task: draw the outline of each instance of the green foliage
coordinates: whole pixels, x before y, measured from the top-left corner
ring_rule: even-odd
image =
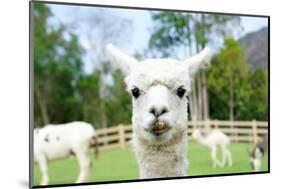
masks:
[[[99,90],[100,76],[100,72],[97,71],[92,74],[88,75],[85,75],[81,76],[77,83],[77,89],[79,93],[81,100],[81,102],[82,120],[89,122],[96,126],[99,126],[101,121],[100,116],[101,118],[99,109],[100,105]]]
[[[154,52],[158,56],[166,57],[169,56],[174,56],[178,54],[180,49],[186,50],[188,47],[190,50],[195,47],[197,52],[204,47],[208,42],[211,42],[227,35],[231,32],[227,24],[231,22],[235,25],[240,23],[240,17],[234,16],[229,16],[213,14],[205,14],[185,13],[166,11],[160,11],[162,12],[153,13],[152,18],[155,24],[149,43],[150,50]],[[216,37],[213,36],[215,32]]]
[[[125,84],[123,80],[123,77],[120,71],[114,71],[113,74],[114,81],[114,85],[109,88],[110,92],[112,95],[112,97],[107,99],[106,102],[106,113],[108,120],[108,125],[113,126],[120,124],[130,124],[131,122],[131,114],[132,110],[131,105],[131,98],[129,94],[126,90],[126,88]]]
[[[268,74],[268,70],[262,70],[258,69],[250,72],[249,81],[251,88],[253,92],[251,94],[249,104],[247,104],[247,112],[243,115],[245,116],[244,120],[248,118],[248,121],[250,118],[254,119],[252,118],[259,120],[268,120]]]
[[[126,91],[125,84],[124,85],[123,77],[119,71],[113,72],[114,81],[113,85],[109,87],[109,91],[110,95],[105,98],[101,98],[99,94],[101,74],[98,70],[89,75],[84,75],[78,80],[77,89],[79,92],[81,100],[82,114],[83,114],[81,119],[88,122],[93,124],[97,128],[102,128],[102,113],[101,109],[104,103],[105,114],[107,122],[107,127],[114,126],[121,124],[131,124],[131,99],[129,95]]]
[[[48,24],[48,20],[52,15],[51,10],[45,5],[35,2],[34,5],[34,47],[35,51],[34,64],[34,98],[35,126],[40,127],[50,123],[63,123],[78,120],[86,121],[92,124],[97,128],[103,127],[104,117],[105,116],[107,126],[117,125],[121,123],[129,124],[131,117],[131,100],[125,89],[123,78],[118,71],[113,71],[108,67],[109,63],[105,62],[103,65],[106,72],[112,74],[113,80],[113,84],[108,87],[109,94],[101,94],[101,85],[103,77],[101,71],[96,70],[89,74],[85,74],[82,69],[82,58],[84,51],[79,44],[79,40],[77,36],[69,32],[65,26],[61,24],[57,25],[52,25]]]
[[[166,11],[162,12],[156,13],[152,15],[152,18],[157,24],[154,29],[154,33],[151,35],[149,43],[151,50],[156,49],[162,52],[162,56],[167,56],[172,54],[175,53],[176,48],[174,47],[183,46],[187,46],[191,37],[191,29],[187,27],[190,25],[191,19],[192,19],[190,14],[172,12],[168,11]]]
[[[83,53],[83,49],[80,47],[77,36],[66,31],[66,29],[63,25],[59,25],[56,27],[48,24],[48,18],[52,15],[50,9],[45,5],[35,2],[34,5],[34,71],[34,84],[35,92],[34,96],[35,112],[35,126],[42,126],[48,123],[61,123],[79,119],[80,114],[75,110],[79,109],[79,100],[75,97],[77,80],[82,75],[82,62],[81,57]],[[65,36],[69,36],[67,40]]]
[[[268,108],[267,99],[267,71],[257,70],[249,71],[246,56],[239,43],[233,39],[229,38],[225,40],[224,46],[214,58],[211,66],[207,73],[208,73],[208,78],[210,110],[210,115],[212,119],[217,119],[226,120],[230,119],[229,114],[229,101],[232,100],[234,104],[234,120],[267,120],[267,106]],[[231,97],[231,89],[233,92],[233,97]]]
[[[211,118],[220,119],[230,119],[229,111],[230,107],[230,103],[233,102],[234,119],[238,119],[237,115],[244,107],[245,103],[249,98],[249,88],[247,80],[247,75],[248,71],[245,54],[238,42],[233,39],[229,38],[225,40],[224,47],[220,51],[216,57],[215,57],[210,70],[208,70],[208,83],[210,94],[210,110]],[[220,111],[215,111],[218,107]]]

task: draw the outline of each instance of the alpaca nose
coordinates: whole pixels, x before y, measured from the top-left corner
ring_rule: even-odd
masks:
[[[149,113],[153,114],[155,117],[158,117],[168,112],[168,108],[166,106],[162,106],[156,107],[158,106],[153,106],[149,109]]]

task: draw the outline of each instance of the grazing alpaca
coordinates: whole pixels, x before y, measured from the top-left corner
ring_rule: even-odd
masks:
[[[86,182],[90,174],[91,166],[91,160],[89,152],[91,145],[95,144],[95,150],[96,156],[98,153],[98,146],[95,129],[90,124],[83,122],[73,122],[71,123],[56,125],[48,125],[43,128],[39,129],[34,129],[34,160],[38,163],[41,173],[41,185],[47,185],[49,179],[48,174],[47,161],[49,160],[62,159],[74,154],[77,158],[80,168],[80,173],[76,183]]]
[[[172,59],[149,59],[139,62],[133,58],[124,54],[112,45],[107,45],[107,51],[112,62],[116,62],[122,72],[125,76],[125,81],[128,92],[132,94],[133,114],[132,119],[133,131],[132,144],[139,167],[139,177],[143,179],[148,178],[186,176],[187,164],[186,156],[187,140],[187,110],[188,102],[186,97],[190,93],[192,76],[201,68],[205,67],[209,64],[211,57],[210,49],[206,48],[199,54],[184,61],[180,61]]]
[[[255,146],[252,152],[249,151],[250,160],[251,166],[253,171],[260,171],[261,166],[261,162],[264,155],[267,151],[268,147],[268,134],[267,134],[263,136],[262,141],[258,142]]]
[[[208,136],[204,137],[202,135],[200,131],[196,129],[195,129],[192,134],[192,137],[199,142],[204,145],[208,146],[211,150],[211,155],[213,163],[213,167],[218,167],[216,166],[223,167],[225,164],[227,159],[228,163],[228,166],[231,167],[232,165],[232,157],[231,153],[229,149],[230,140],[229,137],[219,130],[218,129],[214,129]],[[222,151],[223,157],[221,163],[217,158],[217,153],[216,155],[217,147],[220,146]]]

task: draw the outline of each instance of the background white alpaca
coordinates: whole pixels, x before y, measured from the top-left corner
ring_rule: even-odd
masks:
[[[187,144],[187,110],[188,102],[186,96],[190,93],[191,87],[191,80],[194,75],[199,69],[208,65],[211,58],[211,54],[209,49],[205,48],[201,53],[186,60],[182,61],[171,59],[149,59],[139,62],[133,58],[124,54],[112,45],[108,45],[107,50],[112,61],[116,62],[119,67],[125,76],[125,81],[127,86],[127,90],[131,93],[133,101],[133,114],[132,118],[133,132],[132,143],[139,167],[140,178],[172,177],[179,176],[185,176],[187,168],[186,152]]]
[[[47,185],[49,180],[48,173],[47,160],[63,159],[71,155],[75,155],[78,161],[80,168],[80,173],[76,183],[85,182],[88,178],[90,174],[91,166],[90,148],[95,142],[95,150],[96,156],[98,153],[98,145],[95,131],[92,125],[84,122],[74,122],[70,123],[57,125],[48,125],[40,129],[34,129],[34,160],[38,163],[41,173],[41,185]]]
[[[213,167],[218,167],[216,166],[222,167],[225,165],[226,161],[228,162],[228,166],[231,167],[232,165],[232,156],[230,150],[229,151],[230,138],[225,134],[221,131],[217,129],[212,130],[206,137],[203,137],[201,132],[197,129],[195,129],[192,134],[192,137],[200,143],[209,147],[211,151],[211,156],[213,163]],[[222,153],[222,161],[220,162],[217,157],[217,147],[221,147]]]

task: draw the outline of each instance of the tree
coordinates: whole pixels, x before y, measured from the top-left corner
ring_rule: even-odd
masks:
[[[213,103],[212,108],[217,109],[211,112],[215,114],[211,117],[220,118],[226,118],[224,112],[228,112],[228,119],[235,120],[239,111],[241,111],[241,108],[246,108],[245,104],[249,101],[252,91],[249,82],[247,82],[248,78],[248,66],[246,60],[246,56],[243,50],[238,42],[231,38],[227,38],[224,43],[224,46],[216,56],[214,59],[213,64],[208,73],[208,83],[210,91],[211,98]],[[226,111],[226,107],[228,107],[228,111]]]
[[[42,126],[51,123],[60,123],[78,120],[83,120],[92,124],[97,128],[112,126],[117,124],[130,122],[130,96],[122,89],[124,84],[118,71],[112,70],[103,50],[105,44],[109,42],[121,42],[124,35],[128,39],[127,31],[128,21],[120,18],[113,20],[112,16],[98,10],[85,14],[81,15],[81,22],[75,27],[83,27],[81,31],[85,31],[84,35],[79,35],[78,30],[73,29],[73,22],[64,22],[66,25],[49,22],[52,15],[51,9],[47,6],[40,3],[34,3],[34,45],[35,49],[34,66],[34,106],[36,126]],[[91,73],[86,73],[83,69],[82,58],[91,53],[90,59],[95,67]],[[80,45],[81,41],[91,45],[84,50]],[[109,77],[113,81],[108,81]]]
[[[130,42],[130,33],[131,22],[127,19],[125,19],[117,15],[112,14],[110,11],[98,8],[96,8],[86,14],[77,14],[73,20],[71,24],[76,26],[74,27],[79,29],[73,31],[78,33],[81,39],[87,42],[89,55],[91,61],[95,66],[93,72],[89,75],[94,75],[98,72],[99,77],[97,86],[100,86],[97,88],[99,96],[94,96],[97,100],[95,106],[99,111],[94,113],[97,113],[99,122],[96,122],[97,127],[102,127],[104,128],[109,126],[108,120],[111,115],[108,118],[107,113],[107,104],[106,104],[110,88],[106,78],[111,77],[114,83],[117,78],[113,78],[115,70],[112,70],[106,57],[104,48],[107,43],[117,43],[123,45]]]
[[[48,24],[48,19],[52,16],[52,12],[46,5],[34,2],[33,6],[34,24],[34,94],[35,126],[42,126],[51,123],[59,123],[67,121],[77,120],[80,115],[76,111],[79,107],[79,99],[75,97],[77,93],[76,86],[77,81],[82,73],[82,66],[81,55],[83,54],[83,50],[79,45],[77,36],[71,33],[66,31],[64,25],[52,25]],[[68,39],[67,39],[63,36],[68,36]]]
[[[106,99],[106,114],[109,119],[108,120],[108,125],[111,126],[115,126],[121,123],[124,124],[130,124],[131,122],[131,115],[132,117],[131,110],[131,97],[128,92],[124,89],[126,88],[125,84],[123,80],[124,78],[120,71],[119,70],[114,72],[113,73],[114,83],[115,84],[109,87],[110,93],[112,96]]]
[[[258,69],[249,72],[249,78],[247,82],[248,82],[253,92],[251,93],[249,101],[246,105],[247,109],[236,116],[240,118],[238,119],[249,120],[255,119],[258,120],[268,120],[268,70],[266,69],[264,70]]]
[[[229,120],[268,120],[268,75],[267,70],[262,70],[258,69],[254,70],[249,70],[247,60],[245,53],[238,43],[232,39],[227,39],[224,46],[215,57],[208,72],[209,95],[210,101],[211,118],[216,119]]]
[[[81,76],[77,83],[77,89],[79,92],[81,107],[82,116],[82,120],[86,121],[90,123],[96,127],[94,128],[99,128],[101,127],[100,122],[101,124],[101,113],[99,108],[100,106],[100,100],[99,96],[100,72],[96,71],[91,74]]]

